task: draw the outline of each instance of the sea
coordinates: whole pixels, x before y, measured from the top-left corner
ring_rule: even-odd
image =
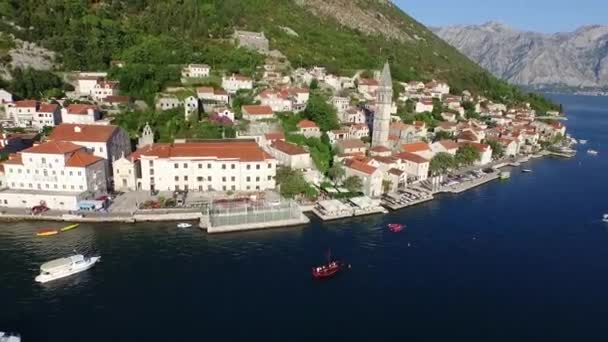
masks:
[[[511,180],[493,182],[459,195],[444,195],[432,202],[389,214],[325,223],[313,218],[308,226],[210,236],[197,229],[177,229],[173,223],[143,224],[82,224],[78,229],[53,237],[34,237],[36,229],[62,226],[56,223],[0,223],[0,331],[19,332],[23,342],[115,341],[443,341],[605,341],[608,337],[608,225],[600,220],[608,210],[608,97],[553,96],[567,110],[569,134],[589,141],[588,145],[578,147],[580,153],[573,159],[541,158],[524,165],[534,173],[520,173],[521,168],[513,168]],[[85,273],[42,285],[33,281],[42,263],[74,252],[102,256],[102,262]],[[351,269],[329,280],[312,280],[311,267],[323,263],[329,250],[334,257],[352,265]],[[400,233],[390,233],[385,226],[390,223],[405,223],[408,229]],[[586,154],[588,147],[599,151],[598,157]]]

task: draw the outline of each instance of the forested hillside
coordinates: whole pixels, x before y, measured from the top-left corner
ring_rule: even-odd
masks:
[[[391,62],[393,75],[398,81],[440,79],[448,82],[456,92],[467,89],[507,103],[530,100],[540,109],[549,105],[540,97],[529,98],[518,90],[495,78],[472,62],[389,2],[384,0],[179,0],[0,0],[0,11],[4,16],[0,29],[14,34],[22,39],[37,42],[61,54],[62,69],[71,70],[89,70],[108,69],[112,60],[121,60],[126,63],[128,76],[135,79],[130,90],[135,96],[146,94],[166,83],[177,80],[179,64],[198,62],[210,64],[213,68],[250,74],[263,62],[263,56],[234,47],[229,39],[235,28],[263,31],[270,40],[271,48],[279,50],[288,57],[294,67],[301,66],[324,65],[332,72],[352,75],[357,69],[376,69],[388,58]]]

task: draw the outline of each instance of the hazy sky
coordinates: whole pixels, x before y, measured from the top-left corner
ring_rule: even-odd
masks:
[[[557,32],[572,31],[581,26],[592,24],[608,24],[608,0],[392,0],[406,12],[427,26],[442,26],[456,24],[479,24],[489,21],[498,21],[518,29],[543,32]]]

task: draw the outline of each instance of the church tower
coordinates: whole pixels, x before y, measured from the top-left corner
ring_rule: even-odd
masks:
[[[390,121],[393,93],[392,84],[392,80],[389,63],[387,61],[380,76],[379,85],[377,92],[376,105],[376,110],[373,119],[372,142],[372,147],[381,146],[388,147],[388,141],[390,125]]]
[[[143,130],[142,134],[139,138],[138,145],[137,147],[140,148],[145,146],[154,144],[154,133],[152,129],[148,123],[146,123],[146,125]]]

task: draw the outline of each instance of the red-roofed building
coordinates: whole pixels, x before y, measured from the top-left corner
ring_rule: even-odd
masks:
[[[266,120],[274,118],[274,113],[271,107],[267,106],[257,105],[246,105],[242,107],[242,111],[243,119],[251,121]]]
[[[404,170],[407,174],[408,182],[413,183],[411,182],[423,181],[427,179],[428,177],[430,162],[429,160],[420,156],[420,155],[408,152],[401,152],[395,156],[400,159],[404,165]]]
[[[427,159],[431,159],[432,158],[434,154],[430,147],[428,143],[424,142],[415,142],[413,143],[403,144],[401,147],[401,151],[404,152],[413,153]]]
[[[336,143],[336,147],[341,154],[365,154],[368,146],[359,139],[346,139],[344,140],[338,140]]]
[[[319,138],[321,136],[321,132],[320,129],[316,123],[312,121],[308,120],[302,120],[297,124],[298,132],[298,133],[303,135],[308,138],[309,137],[315,137]]]
[[[197,90],[197,96],[200,100],[205,101],[210,101],[222,104],[227,104],[229,101],[229,96],[227,92],[223,89],[216,89],[212,87],[198,87]]]
[[[477,150],[480,154],[480,158],[479,159],[475,164],[480,166],[488,164],[492,162],[492,149],[489,145],[485,144],[478,143],[472,142],[464,142],[459,144],[462,146],[466,146],[467,145],[471,146]]]
[[[446,153],[453,155],[455,155],[458,149],[459,145],[455,142],[451,140],[443,140],[435,142],[430,146],[432,151],[436,154],[441,152]]]
[[[278,140],[271,144],[271,148],[269,150],[271,155],[276,158],[279,164],[295,169],[307,169],[311,168],[312,164],[311,158],[309,152],[303,148],[297,145]]]
[[[373,95],[377,92],[379,85],[378,81],[374,79],[359,78],[358,83],[358,91],[363,94]]]
[[[354,158],[352,159],[347,159],[343,161],[345,173],[345,178],[352,177],[352,176],[359,177],[362,181],[363,186],[361,191],[367,196],[374,197],[378,197],[382,195],[382,182],[383,178],[382,173],[378,168]]]
[[[251,78],[239,75],[233,74],[230,76],[224,76],[222,79],[222,87],[230,94],[234,94],[241,90],[253,90],[253,81]]]
[[[136,175],[136,188],[144,190],[156,190],[223,191],[259,191],[274,189],[277,160],[265,151],[253,140],[237,139],[231,140],[227,139],[169,144],[156,144],[148,145],[135,151],[128,159],[122,159],[115,163],[114,174],[127,174],[131,173]],[[127,181],[125,185],[129,188],[133,186]]]
[[[348,139],[350,138],[349,131],[345,129],[338,129],[336,130],[332,130],[327,132],[327,135],[331,144],[335,145],[338,141]]]
[[[373,157],[388,157],[391,155],[392,151],[391,149],[385,146],[377,145],[379,146],[372,147],[370,150],[370,155]]]
[[[467,131],[462,131],[457,137],[457,141],[460,142],[474,142],[479,143],[481,140],[481,138],[471,130],[465,130]]]
[[[61,109],[62,123],[75,124],[93,124],[97,121],[101,119],[101,113],[99,109],[93,105],[81,104],[71,104],[65,108]]]
[[[0,191],[0,205],[11,207],[30,208],[43,203],[51,209],[66,210],[78,210],[78,201],[89,195],[103,194],[107,192],[106,161],[86,151],[84,147],[69,142],[55,141],[49,141],[32,147],[12,156],[2,164],[5,171],[5,182],[8,189]]]
[[[118,95],[119,89],[119,82],[115,81],[103,80],[98,82],[94,87],[91,94],[92,98],[96,101],[102,101],[109,96],[114,96]]]
[[[416,103],[415,110],[416,113],[431,112],[433,111],[434,107],[433,101],[429,99],[422,99]]]

